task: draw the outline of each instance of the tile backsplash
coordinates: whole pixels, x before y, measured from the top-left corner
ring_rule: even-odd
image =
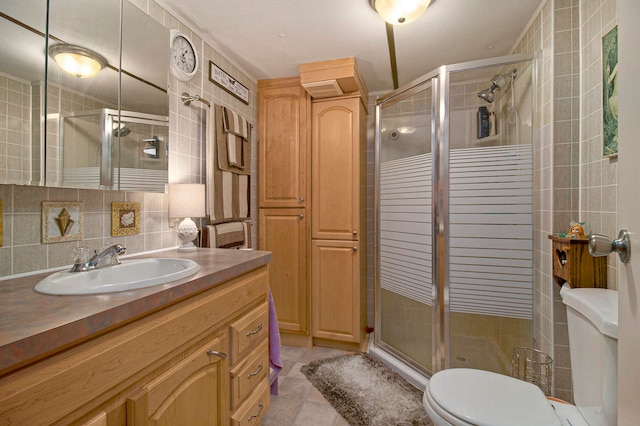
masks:
[[[179,244],[174,229],[170,228],[167,210],[167,195],[160,193],[150,193],[53,188],[13,185],[0,185],[0,197],[3,207],[3,244],[0,248],[0,277],[37,271],[72,264],[73,248],[84,245],[93,250],[100,250],[106,243],[117,242],[125,246],[128,254],[132,254],[172,247]],[[42,244],[42,201],[68,201],[83,202],[84,238],[80,241],[76,241]],[[115,237],[111,237],[111,202],[140,202],[141,212],[141,232],[135,235]]]

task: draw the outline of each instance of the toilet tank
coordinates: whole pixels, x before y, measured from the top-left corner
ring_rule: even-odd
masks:
[[[617,425],[617,369],[618,323],[618,292],[613,290],[590,288],[580,288],[572,289],[565,285],[561,291],[561,296],[567,310],[567,316],[574,401],[578,409],[589,425]]]

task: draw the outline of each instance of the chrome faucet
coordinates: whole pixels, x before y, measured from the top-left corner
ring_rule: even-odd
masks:
[[[94,250],[94,255],[90,258],[88,257],[89,249],[86,247],[78,247],[74,252],[74,264],[70,271],[75,272],[87,271],[113,265],[117,265],[121,263],[117,256],[125,253],[126,248],[120,244],[114,244],[107,247],[99,253]]]

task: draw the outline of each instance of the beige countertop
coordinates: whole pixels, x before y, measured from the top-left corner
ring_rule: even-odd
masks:
[[[0,376],[36,360],[40,359],[140,317],[206,290],[266,264],[271,260],[271,252],[252,250],[232,250],[199,248],[196,252],[182,253],[173,249],[134,257],[139,258],[162,257],[191,259],[200,265],[200,270],[192,276],[166,284],[138,290],[96,295],[66,296],[43,295],[34,291],[34,286],[51,272],[0,281]]]

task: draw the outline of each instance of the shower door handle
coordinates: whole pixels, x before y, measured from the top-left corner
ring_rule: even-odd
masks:
[[[618,253],[621,262],[626,263],[629,261],[631,250],[629,232],[625,230],[621,230],[618,235],[618,239],[614,240],[605,236],[593,234],[589,237],[588,245],[589,253],[594,257],[599,257],[606,256],[614,252]]]

